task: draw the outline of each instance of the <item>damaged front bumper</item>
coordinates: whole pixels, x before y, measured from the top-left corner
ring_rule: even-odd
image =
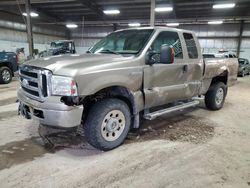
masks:
[[[20,103],[19,106],[19,113],[27,119],[33,119],[37,120],[42,124],[55,127],[68,128],[79,126],[81,123],[83,110],[83,106],[68,106],[66,105],[60,101],[61,97],[57,96],[51,96],[47,98],[45,102],[41,102],[31,99],[25,95],[25,93],[21,90],[23,89],[19,89],[18,94],[18,98]]]

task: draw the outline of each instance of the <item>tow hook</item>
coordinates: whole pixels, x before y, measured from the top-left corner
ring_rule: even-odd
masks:
[[[20,102],[19,104],[18,111],[18,115],[21,115],[27,119],[31,119],[31,115],[29,113],[27,108],[29,108],[27,106]]]

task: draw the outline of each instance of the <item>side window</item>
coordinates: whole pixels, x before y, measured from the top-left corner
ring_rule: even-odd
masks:
[[[175,58],[183,58],[183,54],[182,49],[181,42],[179,38],[178,33],[174,32],[166,31],[162,31],[157,37],[153,43],[151,47],[151,50],[158,54],[160,54],[162,44],[166,44],[173,47],[175,52]]]
[[[198,52],[197,48],[193,35],[189,33],[185,33],[183,34],[187,48],[188,55],[190,59],[197,59],[198,57]]]

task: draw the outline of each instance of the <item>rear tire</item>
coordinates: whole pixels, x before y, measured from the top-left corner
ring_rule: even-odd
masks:
[[[86,138],[89,143],[96,148],[105,151],[111,150],[117,147],[123,143],[130,129],[131,121],[131,117],[130,110],[127,104],[121,100],[112,98],[108,99],[104,99],[100,101],[96,102],[90,110],[85,123],[84,128]]]
[[[208,109],[213,110],[218,110],[222,108],[224,104],[225,99],[227,94],[227,88],[225,84],[221,82],[217,82],[217,83],[212,84],[209,89],[205,96],[205,104]]]
[[[0,84],[7,84],[11,82],[12,80],[12,71],[7,67],[0,67]]]

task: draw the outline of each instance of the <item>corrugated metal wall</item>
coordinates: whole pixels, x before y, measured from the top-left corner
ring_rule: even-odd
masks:
[[[113,31],[113,27],[87,27],[81,28],[81,27],[79,28],[71,31],[71,39],[73,39],[74,40],[76,45],[76,49],[78,53],[82,53],[86,52],[89,47],[93,45],[97,42],[102,38],[104,37],[109,33]]]
[[[15,52],[17,48],[25,48],[25,51],[27,55],[28,53],[28,47],[27,38],[26,27],[24,24],[15,22],[0,20],[0,51],[13,51]],[[46,49],[46,45],[45,44],[49,41],[57,40],[66,38],[66,34],[65,31],[64,31],[52,26],[51,29],[49,29],[45,27],[38,27],[34,26],[33,29],[34,47],[40,51],[42,51]]]
[[[203,49],[203,52],[212,53],[216,53],[220,49],[225,49],[236,53],[238,45],[238,40],[240,33],[240,24],[223,24],[221,25],[186,25],[181,28],[186,29],[195,31],[197,35],[200,39],[199,40]],[[244,28],[242,36],[243,36],[240,53],[240,57],[242,57],[250,59],[250,24],[244,24]]]
[[[181,25],[180,28],[195,31],[200,41],[203,52],[207,52],[214,53],[218,52],[219,49],[224,49],[236,52],[238,43],[238,38],[240,31],[240,24],[224,24],[220,25]],[[73,31],[71,37],[75,40],[78,52],[81,53],[85,52],[87,49],[99,40],[104,36],[113,31],[113,27],[89,27],[83,29],[83,35],[82,32],[82,28],[76,29],[78,30]],[[246,57],[250,59],[250,24],[244,24],[243,38],[241,46],[241,50],[240,57]]]
[[[218,52],[219,49],[226,49],[234,52],[237,50],[239,31],[240,33],[240,24],[224,24],[220,25],[181,25],[180,28],[195,31],[200,41],[203,52],[209,52],[211,53]],[[8,21],[0,21],[0,51],[4,50],[7,51],[15,51],[16,48],[24,47],[28,53],[28,48],[26,32],[26,28],[24,24],[17,23]],[[71,31],[71,38],[75,40],[76,46],[78,53],[84,53],[87,49],[109,33],[113,31],[113,26],[103,26],[101,27],[91,27],[79,28]],[[45,49],[45,44],[49,41],[62,39],[66,38],[65,30],[61,30],[55,27],[51,26],[49,28],[43,27],[34,27],[34,38],[35,48],[39,49],[40,51]],[[250,58],[250,23],[244,25],[243,38],[241,46],[241,51],[240,56]]]
[[[236,51],[238,42],[238,38],[239,34],[240,26],[239,24],[224,24],[222,25],[187,25],[181,26],[181,28],[195,31],[195,32],[200,39],[199,39],[204,52],[218,52],[219,49],[226,49],[232,51]]]

